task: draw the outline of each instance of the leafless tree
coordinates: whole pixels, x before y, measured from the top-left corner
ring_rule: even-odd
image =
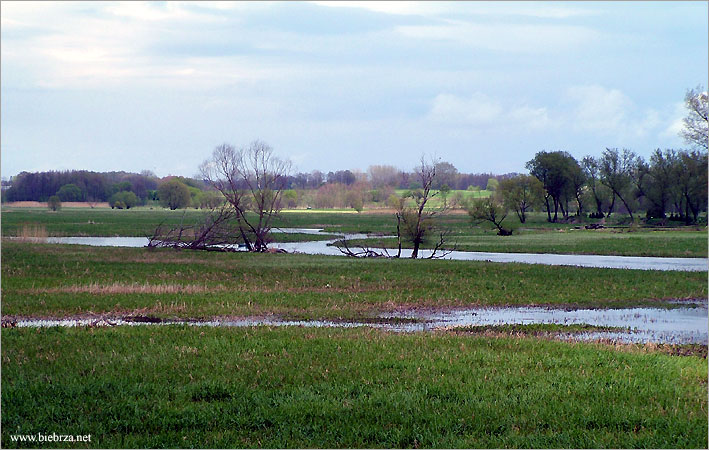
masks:
[[[290,162],[279,158],[273,154],[272,148],[262,141],[254,141],[249,146],[239,149],[227,144],[220,145],[214,151],[211,159],[206,160],[200,167],[201,175],[209,184],[223,195],[234,211],[239,234],[249,251],[267,252],[273,218],[277,216],[281,209],[281,195],[286,185],[286,180],[291,168]]]
[[[438,232],[438,237],[431,254],[428,258],[441,258],[454,250],[443,250],[447,247],[450,230],[438,230],[434,221],[436,217],[444,212],[446,208],[427,208],[428,202],[439,193],[432,190],[436,175],[437,160],[427,161],[423,154],[419,164],[415,169],[415,175],[422,188],[411,191],[397,201],[396,209],[397,231],[397,255],[389,255],[387,251],[375,252],[363,246],[360,251],[352,251],[345,239],[340,247],[341,252],[349,256],[360,256],[401,257],[402,241],[406,240],[413,244],[411,259],[418,259],[420,247],[433,232]],[[409,199],[413,200],[414,206],[407,205]]]
[[[406,206],[405,202],[401,202],[401,208],[396,212],[397,224],[397,230],[399,235],[399,239],[405,238],[413,244],[413,248],[411,258],[416,259],[421,245],[425,240],[428,234],[433,228],[433,217],[443,211],[432,209],[425,209],[429,200],[437,195],[437,192],[432,192],[432,188],[436,174],[436,161],[431,162],[427,162],[425,156],[421,156],[420,165],[415,168],[415,175],[422,187],[416,190],[410,191],[408,196],[412,199],[415,205],[414,207]]]
[[[689,114],[683,119],[684,127],[680,132],[685,142],[698,148],[706,150],[709,148],[709,121],[708,117],[709,109],[709,94],[703,90],[702,85],[688,91],[685,97],[685,104]]]

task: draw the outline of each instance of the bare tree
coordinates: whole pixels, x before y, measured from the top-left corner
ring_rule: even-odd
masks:
[[[421,245],[425,240],[428,234],[433,230],[434,226],[433,220],[435,216],[443,212],[443,208],[439,209],[426,208],[428,201],[438,194],[431,191],[436,175],[436,161],[427,162],[423,154],[420,160],[420,165],[415,168],[415,175],[422,187],[418,189],[411,191],[408,196],[414,201],[415,206],[406,206],[404,201],[401,202],[401,207],[396,213],[399,241],[402,237],[408,240],[413,244],[413,248],[411,258],[416,259]]]
[[[402,241],[406,240],[413,244],[411,259],[418,258],[421,245],[435,232],[439,235],[428,258],[442,258],[454,250],[444,250],[447,245],[450,231],[437,229],[434,218],[444,212],[445,208],[433,208],[427,207],[428,201],[439,193],[432,190],[436,175],[436,168],[438,161],[427,162],[425,156],[421,156],[420,165],[415,168],[415,176],[422,187],[409,192],[403,197],[398,198],[394,195],[396,202],[392,202],[396,210],[397,230],[397,254],[393,256],[386,251],[378,252],[363,246],[360,251],[353,251],[345,239],[339,248],[342,253],[350,256],[371,257],[401,257]],[[408,205],[410,198],[415,206]],[[453,245],[453,249],[457,246]]]
[[[214,151],[211,159],[205,161],[200,167],[201,175],[211,186],[222,194],[234,210],[239,233],[248,250],[262,252],[267,251],[273,219],[281,211],[281,195],[286,186],[287,177],[290,171],[291,165],[289,161],[280,159],[273,154],[272,148],[262,141],[254,141],[249,146],[237,150],[229,144],[220,145]]]
[[[709,121],[708,117],[709,109],[709,94],[703,90],[702,85],[687,91],[685,98],[685,105],[688,111],[688,115],[683,119],[684,127],[680,132],[681,137],[689,144],[701,149],[707,150],[709,147]]]

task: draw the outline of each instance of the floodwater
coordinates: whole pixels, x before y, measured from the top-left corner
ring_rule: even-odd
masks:
[[[708,271],[709,260],[705,258],[630,257],[626,256],[582,255],[552,254],[507,253],[453,251],[442,259],[457,260],[503,262],[587,267],[644,270],[683,271]],[[147,245],[149,239],[138,237],[50,237],[45,240],[49,243],[92,245],[97,246],[142,247]],[[285,243],[274,242],[271,246],[293,253],[332,255],[342,256],[338,248],[331,245],[337,240],[331,239],[307,242]],[[315,235],[323,233],[323,229],[297,228],[274,229],[274,234],[283,233],[303,233]],[[364,239],[369,236],[363,234],[346,234],[337,239]],[[424,258],[430,256],[430,251],[422,250],[419,257]],[[402,249],[402,257],[409,257],[412,250]],[[375,251],[384,251],[375,247]],[[396,250],[389,250],[393,255]]]
[[[138,319],[128,317],[120,319],[22,319],[12,324],[17,327],[88,326],[186,325],[218,327],[276,326],[326,327],[342,327],[347,328],[367,326],[397,332],[421,332],[443,330],[476,325],[535,324],[541,323],[566,325],[581,324],[622,328],[625,330],[576,333],[559,333],[558,337],[569,340],[604,340],[623,343],[707,344],[709,338],[708,327],[709,323],[707,304],[704,299],[691,304],[670,309],[641,307],[618,309],[566,309],[543,307],[505,307],[471,308],[451,310],[428,310],[381,314],[374,323],[323,320],[299,321],[257,317],[234,320],[192,321],[167,321]]]

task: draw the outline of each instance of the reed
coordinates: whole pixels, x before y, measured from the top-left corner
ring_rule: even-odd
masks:
[[[18,231],[17,236],[19,240],[24,241],[45,241],[48,236],[47,230],[45,226],[41,224],[23,224],[21,228]]]

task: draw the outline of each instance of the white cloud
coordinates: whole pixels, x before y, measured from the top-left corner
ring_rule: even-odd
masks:
[[[471,96],[464,98],[449,94],[439,94],[434,99],[428,117],[435,122],[452,125],[466,125],[474,127],[483,127],[490,129],[524,131],[535,131],[553,128],[555,123],[549,116],[548,108],[542,107],[534,107],[524,104],[515,103],[507,106],[499,100],[491,98],[481,93],[475,93]]]
[[[678,102],[674,104],[674,107],[670,117],[668,120],[669,124],[666,124],[665,128],[661,130],[659,136],[666,138],[677,138],[680,132],[684,126],[683,120],[687,113],[683,102]]]
[[[608,132],[619,131],[626,127],[629,112],[633,107],[633,102],[618,89],[608,89],[595,85],[590,86],[578,86],[568,89],[567,96],[574,104],[573,114],[569,119],[573,128],[580,131]]]
[[[508,114],[508,118],[514,123],[531,130],[541,130],[550,128],[554,126],[554,121],[550,119],[547,108],[536,108],[524,105],[513,107]]]
[[[475,93],[469,98],[462,98],[448,94],[440,94],[434,98],[432,108],[430,112],[431,117],[436,121],[452,123],[488,124],[498,119],[503,111],[502,107],[499,103],[480,93]]]
[[[400,26],[396,28],[397,32],[406,37],[413,39],[456,42],[474,48],[481,48],[495,51],[516,52],[549,53],[569,50],[597,41],[601,38],[600,34],[592,29],[580,26],[560,25],[544,25],[497,23],[472,23],[460,21],[447,21],[445,25]]]
[[[517,16],[541,18],[564,19],[572,17],[596,15],[600,12],[578,7],[556,3],[525,2],[476,2],[386,1],[314,1],[310,3],[331,7],[359,8],[382,13],[402,15],[420,15],[429,16],[450,15],[454,14],[460,16],[484,15],[489,16]]]

